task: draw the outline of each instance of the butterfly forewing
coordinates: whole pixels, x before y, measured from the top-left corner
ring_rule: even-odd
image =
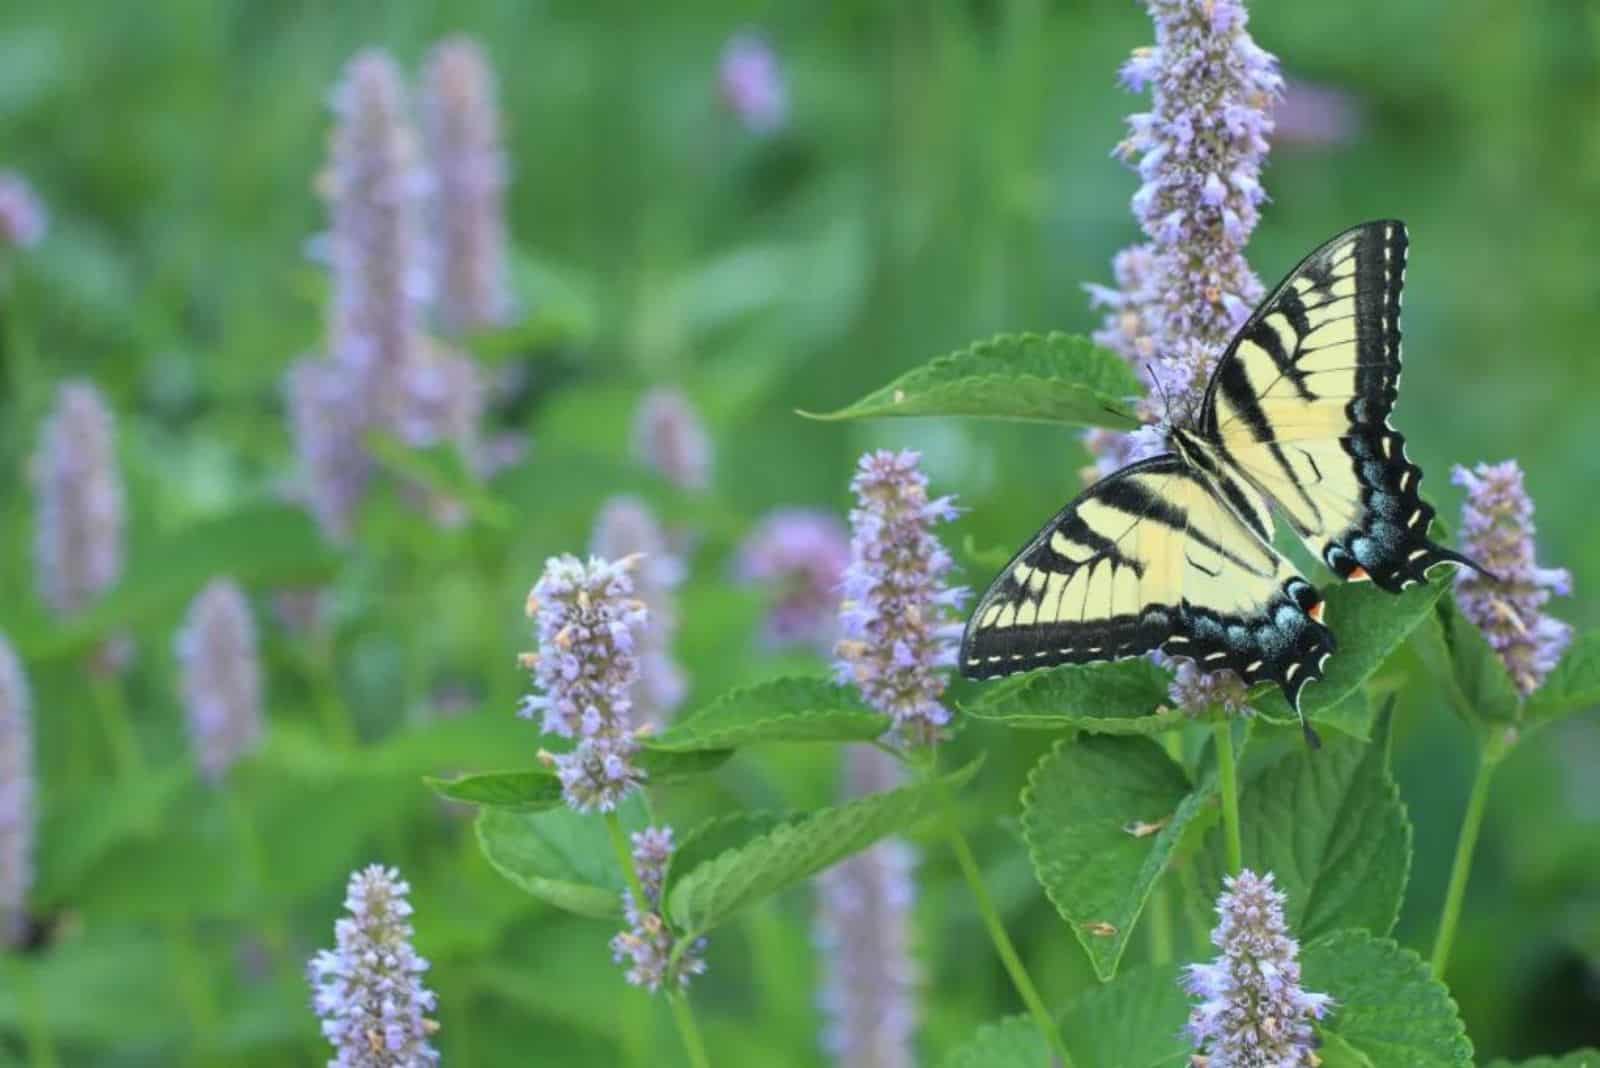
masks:
[[[1401,222],[1383,221],[1361,225],[1329,241],[1299,265],[1248,320],[1219,362],[1202,406],[1200,430],[1225,464],[1271,496],[1308,547],[1336,573],[1348,579],[1369,579],[1394,592],[1422,579],[1431,565],[1461,558],[1426,538],[1434,510],[1417,494],[1422,472],[1406,458],[1403,437],[1388,424],[1401,372],[1400,302],[1408,240]]]
[[[1091,487],[1053,519],[1009,564],[983,597],[969,621],[961,652],[962,671],[972,677],[990,677],[1041,666],[1122,658],[1159,648],[1191,657],[1211,669],[1232,668],[1249,681],[1277,681],[1293,703],[1305,683],[1319,677],[1333,638],[1307,611],[1318,602],[1314,589],[1216,493],[1215,484],[1176,456],[1165,455],[1135,464]],[[1265,503],[1248,487],[1234,488],[1251,512],[1265,522]]]

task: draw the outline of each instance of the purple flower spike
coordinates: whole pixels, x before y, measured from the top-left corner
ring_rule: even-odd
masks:
[[[915,850],[904,840],[890,838],[850,857],[819,876],[816,940],[822,952],[825,972],[820,1001],[826,1020],[822,1043],[841,1068],[911,1068],[916,1063],[914,1041],[917,1019],[916,990],[920,975],[912,953]],[[845,795],[852,798],[893,789],[901,783],[901,765],[882,751],[854,746],[847,754]]]
[[[953,616],[966,600],[968,590],[945,585],[953,561],[932,532],[934,524],[951,520],[958,513],[950,498],[929,499],[917,453],[881,450],[863,456],[851,485],[858,503],[851,513],[851,560],[842,586],[841,627],[844,637],[836,644],[838,681],[855,684],[869,704],[893,718],[901,737],[916,745],[936,741],[951,715],[939,700],[948,682],[944,669],[954,666],[962,625]]]
[[[724,47],[720,64],[719,85],[722,98],[727,106],[752,133],[769,134],[781,129],[788,117],[788,94],[780,62],[770,43],[758,33],[744,31],[730,38]]]
[[[0,947],[15,944],[26,927],[26,898],[33,879],[33,856],[35,824],[33,734],[30,692],[20,663],[9,643],[0,635]]]
[[[350,915],[336,922],[336,949],[320,951],[309,964],[309,976],[314,992],[313,1005],[335,1054],[328,1068],[424,1068],[438,1063],[439,1056],[428,1040],[438,1027],[426,1014],[436,1009],[436,997],[420,980],[429,965],[412,949],[411,907],[407,899],[410,888],[397,871],[374,865],[352,875],[344,904]]]
[[[57,616],[73,617],[90,607],[120,579],[123,565],[124,488],[115,453],[115,426],[110,409],[98,388],[89,382],[70,382],[60,387],[53,411],[43,429],[32,471],[37,490],[36,577],[42,598]]]
[[[48,212],[27,180],[13,172],[0,172],[0,247],[30,248],[42,241],[48,229],[49,221]]]
[[[1541,568],[1536,563],[1532,501],[1524,489],[1523,473],[1515,460],[1495,464],[1481,463],[1471,469],[1456,465],[1451,480],[1469,491],[1462,513],[1463,550],[1497,578],[1461,568],[1455,578],[1456,601],[1463,615],[1478,627],[1501,658],[1520,693],[1526,696],[1535,691],[1558,662],[1572,638],[1572,626],[1545,614],[1544,607],[1552,595],[1571,595],[1572,581],[1568,570]]]
[[[735,569],[738,581],[776,588],[777,599],[764,624],[764,638],[771,645],[806,644],[829,650],[837,634],[839,588],[850,560],[849,531],[841,521],[827,513],[802,509],[781,509],[768,514],[740,546]]]
[[[438,319],[452,334],[489,328],[507,322],[511,307],[507,276],[504,195],[508,168],[502,147],[494,72],[481,47],[468,37],[454,37],[440,43],[431,53],[422,87],[422,108],[429,160],[434,178],[432,192],[434,258]]]
[[[203,776],[213,784],[220,783],[233,763],[259,743],[262,732],[262,683],[255,624],[243,592],[230,579],[213,580],[193,601],[176,645],[182,669],[182,688],[192,743]]]
[[[587,564],[570,555],[551,558],[529,597],[529,613],[537,619],[538,651],[524,658],[532,664],[536,686],[543,692],[525,698],[521,712],[526,718],[542,711],[544,731],[579,740],[573,752],[548,757],[562,783],[568,805],[579,812],[612,810],[644,780],[644,773],[631,762],[638,749],[631,714],[631,693],[639,678],[639,645],[648,620],[645,605],[636,597],[631,571],[639,561],[635,556],[614,562],[591,556]]]
[[[679,487],[690,490],[704,490],[710,485],[712,461],[712,443],[696,410],[683,392],[673,387],[659,387],[647,392],[635,413],[632,434],[632,443],[635,456]]]
[[[1213,962],[1189,966],[1184,982],[1187,991],[1202,1000],[1191,1012],[1188,1027],[1197,1049],[1205,1051],[1207,1068],[1311,1068],[1319,1063],[1311,1020],[1321,1020],[1334,1006],[1328,995],[1306,992],[1301,985],[1298,942],[1289,935],[1283,912],[1285,896],[1275,888],[1272,873],[1260,877],[1248,870],[1227,879],[1217,905],[1219,922],[1210,939],[1221,952]]]
[[[646,900],[641,907],[630,890],[623,893],[624,912],[630,929],[618,933],[610,943],[615,963],[628,962],[626,981],[654,993],[665,987],[670,991],[685,989],[692,978],[705,972],[705,939],[700,939],[679,951],[675,962],[672,955],[678,950],[678,940],[661,913],[661,895],[675,845],[671,828],[652,827],[631,836],[633,860]]]

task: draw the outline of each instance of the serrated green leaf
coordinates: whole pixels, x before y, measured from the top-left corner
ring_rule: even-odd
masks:
[[[498,808],[481,808],[475,827],[480,848],[488,862],[507,879],[531,895],[568,912],[607,920],[621,916],[620,894],[625,885],[603,820],[595,814],[580,814],[562,807],[536,812],[519,812]],[[623,826],[632,832],[647,824],[643,804],[637,793],[625,800],[618,810]]]
[[[1470,724],[1511,724],[1518,718],[1521,698],[1503,662],[1477,627],[1465,619],[1454,604],[1453,596],[1439,600],[1435,612],[1448,656],[1458,710]]]
[[[941,805],[944,791],[953,791],[977,773],[977,762],[939,779],[867,797],[839,807],[823,809],[783,825],[686,872],[668,895],[669,914],[678,929],[694,937],[707,932],[743,907],[793,885],[889,835],[906,831]]]
[[[820,678],[795,677],[779,679],[726,693],[668,728],[663,733],[646,741],[648,748],[659,751],[687,751],[734,748],[745,745],[780,742],[826,741],[831,742],[866,741],[882,736],[893,721],[864,704],[853,691]]]
[[[337,569],[338,559],[322,539],[311,519],[300,509],[277,504],[251,507],[191,525],[133,559],[126,579],[95,606],[70,623],[10,629],[20,655],[27,661],[79,654],[120,631],[180,610],[205,584],[218,575],[228,575],[245,587],[284,587],[313,584],[326,580]]]
[[[1153,734],[1183,726],[1186,721],[1181,716],[1155,713],[1167,701],[1170,673],[1146,659],[1138,658],[1108,663],[1061,666],[1009,677],[984,686],[975,698],[962,703],[962,709],[975,718],[1000,722],[1016,727],[1061,730],[1076,729],[1105,734]]]
[[[1378,1068],[1369,1056],[1354,1047],[1338,1034],[1324,1031],[1319,1037],[1320,1044],[1316,1052],[1320,1058],[1319,1068]]]
[[[1185,830],[1211,792],[1193,789],[1182,768],[1155,742],[1142,738],[1089,735],[1061,742],[1033,769],[1023,794],[1023,829],[1037,877],[1087,953],[1101,980],[1111,979],[1149,894]]]
[[[731,758],[734,752],[729,749],[710,749],[679,752],[667,752],[644,748],[635,757],[634,763],[645,772],[648,784],[652,786],[662,786],[686,781],[715,770]]]
[[[1336,1003],[1319,1027],[1324,1034],[1333,1034],[1370,1059],[1374,1065],[1414,1068],[1468,1068],[1472,1063],[1472,1049],[1449,993],[1416,953],[1362,931],[1340,931],[1306,945],[1301,958],[1304,989],[1332,995]]]
[[[1486,1068],[1600,1068],[1600,1051],[1592,1049],[1584,1049],[1557,1056],[1542,1056],[1523,1061],[1497,1060],[1490,1062]]]
[[[424,783],[440,797],[459,802],[520,811],[536,811],[554,807],[562,803],[562,787],[555,775],[542,769],[521,771],[495,772],[465,775],[450,779],[424,777]]]
[[[1323,590],[1326,601],[1324,619],[1334,633],[1338,646],[1326,664],[1326,676],[1306,687],[1302,697],[1302,712],[1314,721],[1339,712],[1341,703],[1370,677],[1390,654],[1425,619],[1448,587],[1444,581],[1435,581],[1396,595],[1377,589],[1369,583],[1344,583]],[[1278,723],[1297,719],[1277,686],[1257,688],[1250,701],[1262,715]],[[1329,725],[1343,729],[1336,720]]]
[[[1387,712],[1378,718],[1371,744],[1330,736],[1319,751],[1299,747],[1243,788],[1239,802],[1244,866],[1258,872],[1271,872],[1287,899],[1286,912],[1290,928],[1304,941],[1345,929],[1364,929],[1381,936],[1391,932],[1400,908],[1410,869],[1412,830],[1388,766],[1391,717]],[[1209,835],[1207,849],[1197,860],[1201,893],[1214,902],[1225,868],[1221,828]]]
[[[756,838],[798,818],[798,814],[753,810],[745,810],[714,817],[703,822],[678,838],[667,877],[667,893],[686,874],[723,853],[745,846]]]
[[[1600,704],[1600,630],[1592,630],[1577,636],[1555,669],[1529,698],[1525,707],[1525,720],[1530,723],[1546,723]]]
[[[1087,989],[1071,1000],[1060,1020],[1060,1030],[1072,1056],[1073,1068],[1180,1068],[1187,1065],[1193,1049],[1182,1029],[1193,1004],[1182,988],[1180,968],[1173,966],[1132,968],[1108,983]]]
[[[818,419],[837,420],[886,416],[968,416],[1131,429],[1139,422],[1128,405],[1128,398],[1142,392],[1137,376],[1123,359],[1079,336],[1051,333],[1043,336],[1032,334],[1002,335],[934,360],[903,375],[851,405],[828,414],[801,413]]]
[[[1018,1015],[982,1025],[972,1039],[949,1053],[941,1062],[942,1068],[1043,1068],[1051,1063],[1052,1057],[1049,1047],[1030,1017]]]

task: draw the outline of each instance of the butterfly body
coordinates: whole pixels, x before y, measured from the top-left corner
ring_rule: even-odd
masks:
[[[1304,685],[1319,678],[1335,646],[1317,589],[1272,546],[1275,510],[1334,575],[1399,593],[1441,562],[1475,564],[1426,538],[1434,510],[1417,495],[1422,473],[1405,455],[1404,439],[1388,422],[1400,378],[1399,304],[1407,245],[1403,224],[1382,220],[1345,231],[1312,253],[1261,303],[1221,356],[1193,420],[1166,429],[1167,452],[1133,464],[1101,480],[1070,503],[1017,554],[980,600],[967,626],[959,660],[968,677],[991,677],[1048,665],[1120,658],[1156,650],[1191,658],[1204,670],[1232,669],[1248,683],[1275,681],[1297,710]]]

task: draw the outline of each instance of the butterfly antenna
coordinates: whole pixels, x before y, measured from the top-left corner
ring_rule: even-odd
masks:
[[[1163,422],[1171,423],[1171,404],[1170,397],[1160,379],[1156,374],[1152,364],[1147,363],[1145,369],[1152,384],[1163,400],[1164,410]]]

